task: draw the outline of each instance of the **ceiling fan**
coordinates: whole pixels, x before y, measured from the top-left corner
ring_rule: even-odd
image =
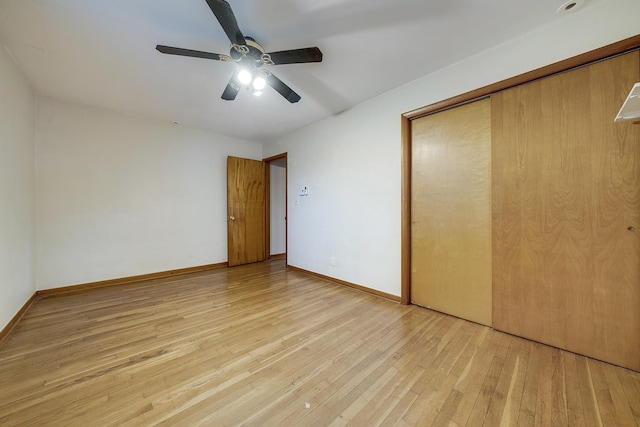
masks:
[[[241,87],[250,85],[254,94],[259,96],[267,84],[270,86],[291,103],[297,103],[301,98],[298,94],[263,66],[300,63],[321,62],[323,55],[318,47],[314,47],[273,52],[265,52],[264,48],[252,38],[244,35],[239,29],[237,21],[229,3],[223,0],[206,0],[207,3],[231,42],[230,55],[220,54],[180,48],[162,45],[157,45],[156,49],[161,53],[238,63],[239,67],[230,80],[223,93],[221,98],[229,101],[235,99]]]

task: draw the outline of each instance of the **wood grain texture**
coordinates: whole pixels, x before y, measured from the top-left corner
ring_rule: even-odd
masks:
[[[626,228],[640,225],[640,129],[628,123],[614,123],[613,119],[633,83],[640,80],[640,59],[638,51],[492,95],[493,139],[493,299],[495,328],[640,371],[640,235]]]
[[[37,300],[0,348],[0,425],[77,426],[199,425],[296,426],[452,425],[456,426],[537,425],[638,425],[640,421],[640,374],[496,331],[481,325],[414,306],[406,306],[288,269],[281,260],[190,274],[147,283],[141,282]]]
[[[411,214],[412,258],[412,303],[487,325],[491,325],[492,286],[491,263],[491,108],[489,98],[415,120],[412,124],[412,210]]]
[[[268,174],[268,168],[265,162],[229,156],[227,164],[228,234],[228,260],[229,266],[233,266],[262,261],[267,258],[266,241],[266,220],[267,216],[266,209],[266,178]]]
[[[411,124],[413,120],[427,115],[482,98],[507,89],[585,65],[640,48],[640,34],[584,53],[496,83],[461,94],[405,113],[401,117],[402,139],[402,241],[401,245],[402,271],[401,296],[403,303],[408,304],[411,300],[411,220],[410,216],[411,206],[411,180],[410,176],[411,158]]]
[[[25,303],[20,309],[5,326],[5,327],[0,330],[0,345],[3,341],[10,333],[24,315],[38,298],[37,293],[34,293]]]
[[[402,146],[402,184],[401,193],[402,193],[401,210],[401,303],[407,305],[411,303],[411,208],[412,204],[411,195],[411,181],[412,171],[411,166],[412,150],[412,125],[410,120],[403,116],[401,120]]]

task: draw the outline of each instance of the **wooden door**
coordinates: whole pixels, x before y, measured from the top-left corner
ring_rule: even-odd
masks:
[[[487,325],[491,325],[491,198],[490,194],[491,120],[490,100],[486,99],[412,121],[412,169],[411,219],[412,264],[411,295],[412,303]]]
[[[640,80],[639,53],[629,54],[507,90],[492,97],[493,168],[493,327],[501,330],[640,371],[640,232],[627,229],[640,230],[640,126],[612,121],[633,84]]]
[[[227,164],[228,210],[228,265],[233,266],[263,261],[267,258],[266,249],[266,180],[268,168],[265,162],[234,157],[229,156]]]

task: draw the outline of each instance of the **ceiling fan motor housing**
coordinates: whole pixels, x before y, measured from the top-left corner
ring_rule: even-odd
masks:
[[[252,38],[248,36],[245,36],[246,44],[244,47],[248,48],[248,53],[246,53],[246,57],[251,58],[255,62],[254,66],[259,67],[263,65],[263,63],[261,59],[265,53],[264,48]],[[230,49],[230,55],[233,60],[242,62],[243,56],[245,56],[240,49],[236,45],[232,45]]]

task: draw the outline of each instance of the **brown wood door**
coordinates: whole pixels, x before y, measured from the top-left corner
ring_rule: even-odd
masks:
[[[640,79],[639,52],[629,54],[507,90],[492,97],[493,168],[493,327],[501,330],[640,371],[640,220],[640,126],[627,123],[614,123],[613,119],[633,84]]]
[[[411,297],[412,303],[487,325],[491,325],[491,194],[490,168],[491,148],[491,115],[490,99],[483,100],[417,119],[412,122],[412,162],[411,227],[412,257]]]
[[[228,172],[227,180],[228,192],[228,265],[233,266],[263,261],[267,258],[266,249],[266,205],[267,166],[265,162],[234,157],[229,156],[227,164]]]

